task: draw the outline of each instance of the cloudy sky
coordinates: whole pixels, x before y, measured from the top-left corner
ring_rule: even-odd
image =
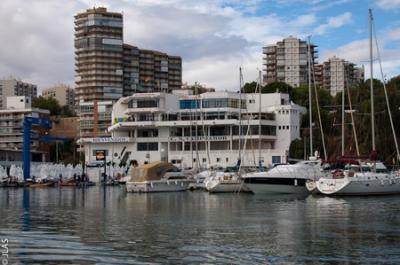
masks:
[[[243,66],[245,81],[256,80],[257,68],[262,68],[262,46],[273,43],[292,34],[302,39],[312,34],[312,41],[319,46],[319,62],[333,55],[364,65],[368,59],[368,7],[373,8],[384,70],[388,77],[400,74],[400,0],[157,0],[0,0],[0,78],[12,75],[39,85],[39,91],[55,83],[65,83],[73,86],[74,77],[73,28],[73,15],[93,6],[105,6],[111,10],[124,13],[124,42],[148,49],[155,49],[182,56],[183,60],[183,80],[189,83],[199,82],[219,90],[235,90],[238,86],[238,67]]]

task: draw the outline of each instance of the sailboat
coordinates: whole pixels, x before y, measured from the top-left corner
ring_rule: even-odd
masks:
[[[376,195],[395,194],[400,193],[400,178],[399,174],[393,172],[389,172],[382,162],[376,161],[375,140],[375,125],[373,87],[373,50],[372,46],[373,30],[373,19],[372,10],[369,8],[369,35],[370,63],[371,117],[372,141],[372,148],[371,161],[362,162],[360,161],[356,164],[347,165],[344,171],[337,174],[331,178],[320,178],[317,182],[317,189],[322,193],[326,195]],[[397,156],[399,158],[399,153],[398,146],[393,124],[385,83],[383,83],[386,101],[394,139],[396,148]],[[379,58],[379,50],[377,45],[378,56]]]
[[[242,154],[241,143],[242,121],[242,114],[241,112],[242,108],[241,104],[242,100],[242,83],[243,79],[242,70],[240,67],[239,72],[239,108],[239,152],[238,159],[236,167],[237,171],[231,172],[227,170],[223,171],[213,170],[210,172],[210,176],[204,180],[204,184],[207,191],[211,193],[228,193],[245,191],[249,191],[245,185],[241,176],[241,166]]]

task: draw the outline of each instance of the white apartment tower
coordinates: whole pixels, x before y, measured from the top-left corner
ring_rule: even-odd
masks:
[[[308,52],[309,45],[306,41],[290,36],[272,45],[263,46],[263,52],[264,56],[263,61],[264,68],[263,83],[268,84],[274,82],[284,82],[294,87],[297,87],[301,85],[306,85],[308,82],[308,58],[309,50]],[[316,45],[310,43],[311,64],[313,65],[316,63],[317,53]]]
[[[341,92],[346,88],[364,80],[364,72],[363,68],[358,68],[352,63],[335,56],[330,58],[325,62],[321,65],[322,71],[322,85],[325,89],[329,90],[331,95],[334,96],[339,92]]]

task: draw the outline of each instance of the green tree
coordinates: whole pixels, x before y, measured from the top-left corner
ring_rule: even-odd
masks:
[[[43,109],[46,109],[50,111],[50,115],[60,115],[62,110],[60,105],[57,100],[51,97],[49,98],[45,98],[41,96],[37,97],[32,100],[32,107]]]
[[[293,87],[284,82],[273,82],[266,85],[262,88],[262,93],[274,93],[276,92],[287,93],[290,95],[293,89]]]
[[[76,114],[72,111],[71,110],[67,105],[63,106],[61,108],[61,113],[60,113],[62,117],[74,117],[75,115]]]
[[[257,85],[257,82],[253,81],[254,82],[246,83],[245,83],[242,89],[243,92],[246,93],[255,93]]]

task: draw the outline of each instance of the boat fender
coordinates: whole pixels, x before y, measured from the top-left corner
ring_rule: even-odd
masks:
[[[297,179],[295,179],[294,182],[294,186],[298,186]]]
[[[153,183],[151,181],[150,185],[152,189],[153,187]]]
[[[381,185],[384,186],[384,180],[381,180]]]
[[[176,180],[175,183],[176,186],[178,184]]]
[[[167,185],[170,185],[170,183],[167,179]]]

